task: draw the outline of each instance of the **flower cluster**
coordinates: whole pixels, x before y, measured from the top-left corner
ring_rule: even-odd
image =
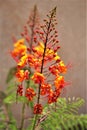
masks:
[[[31,45],[31,44],[28,39],[29,44],[28,48],[25,43],[26,41],[26,39],[24,38],[19,40],[15,43],[14,44],[14,48],[11,52],[12,57],[14,58],[17,64],[17,69],[16,76],[17,80],[19,83],[17,91],[17,95],[18,94],[21,96],[25,96],[28,100],[29,101],[33,101],[34,96],[35,97],[37,98],[37,102],[34,106],[34,114],[41,114],[43,109],[43,107],[41,103],[40,104],[40,99],[46,97],[48,105],[49,104],[56,102],[62,90],[65,85],[65,82],[63,74],[67,72],[67,66],[65,66],[64,62],[63,62],[58,54],[58,50],[60,47],[57,39],[58,33],[55,28],[56,22],[56,17],[55,19],[56,12],[56,8],[52,10],[48,16],[47,14],[48,20],[44,20],[44,25],[41,25],[39,29],[35,28],[35,30],[33,30],[34,34],[34,39],[32,46]],[[26,80],[30,80],[34,81],[34,83],[38,85],[38,91],[37,91],[33,88],[31,88],[31,86],[26,87],[25,92],[25,94],[23,95],[23,88],[24,88],[23,84]],[[30,74],[29,70],[33,70],[32,76],[30,76]],[[28,70],[23,68],[29,68]]]

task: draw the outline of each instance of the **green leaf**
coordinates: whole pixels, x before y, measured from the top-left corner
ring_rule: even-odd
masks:
[[[35,119],[33,116],[30,122],[30,123],[26,129],[27,130],[32,130],[34,121]]]
[[[5,126],[1,121],[0,124],[0,130],[4,130]]]
[[[27,103],[27,100],[25,96],[17,96],[17,101],[21,102],[25,103],[23,102]]]
[[[33,101],[29,101],[29,105],[32,109],[34,105]]]
[[[9,130],[18,130],[15,124],[10,124],[9,126]]]
[[[78,115],[78,111],[81,106],[82,104],[83,106],[84,100],[80,98],[72,99],[59,98],[57,103],[56,104],[56,112],[55,109],[55,104],[50,105],[50,106],[48,110],[47,106],[45,106],[45,110],[44,114],[46,114],[48,111],[49,110],[49,113],[46,119],[42,122],[41,121],[41,125],[43,129],[44,130],[49,130],[47,129],[52,130],[81,130],[79,129],[84,130],[87,128],[87,117],[86,113],[85,115]]]
[[[4,93],[6,92],[0,91],[0,108],[3,104],[4,97],[5,99],[7,95]]]
[[[17,67],[12,67],[9,71],[7,76],[6,83],[9,83],[14,77],[17,70]]]
[[[4,103],[9,104],[16,102],[16,93],[13,93],[9,95],[4,99]]]

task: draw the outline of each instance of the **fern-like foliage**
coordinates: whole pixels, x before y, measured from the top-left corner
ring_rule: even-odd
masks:
[[[87,115],[79,115],[78,112],[79,109],[84,102],[84,100],[79,98],[73,99],[71,101],[70,97],[68,100],[64,98],[59,98],[57,103],[54,105],[53,105],[49,108],[45,107],[45,108],[44,112],[49,114],[44,115],[39,121],[40,124],[41,122],[41,128],[42,126],[43,130],[87,130]],[[45,117],[47,118],[44,118],[44,122],[43,120],[43,117]],[[50,112],[47,112],[48,111]]]
[[[14,117],[12,115],[10,108],[7,101],[6,103],[5,101],[6,97],[7,99],[7,94],[4,92],[0,91],[0,130],[17,130],[16,121]]]

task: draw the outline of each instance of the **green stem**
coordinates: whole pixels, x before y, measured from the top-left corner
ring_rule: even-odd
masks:
[[[57,103],[55,101],[55,113],[56,111]]]
[[[21,121],[20,130],[23,130],[24,123],[24,119],[25,107],[25,103],[23,103],[22,110],[22,117]]]
[[[36,120],[37,122],[38,115],[35,115],[35,117],[32,130],[35,130]]]
[[[51,23],[51,19],[50,19],[47,31],[46,40],[44,45],[44,49],[42,61],[41,70],[40,72],[42,75],[43,71],[44,63],[44,59],[46,51],[47,44],[48,40],[49,31]],[[39,105],[40,95],[40,90],[41,84],[40,82],[38,92],[38,97],[37,102]],[[51,17],[52,19],[53,14],[52,12]]]
[[[26,103],[24,101],[22,108],[22,116],[21,121],[20,130],[23,130],[24,122],[25,118],[24,120],[25,111],[25,107]],[[27,81],[27,84],[26,89],[29,87],[30,81]]]
[[[32,31],[32,34],[31,34],[31,42],[30,42],[30,47],[32,49],[33,35],[34,35],[35,18],[36,18],[36,6],[34,8],[33,26],[31,30]],[[22,130],[24,125],[24,112],[25,112],[25,103],[24,102],[22,107],[22,119],[21,119],[21,126],[20,126],[20,130]],[[26,88],[28,88],[29,87],[30,81],[27,82],[27,87]],[[30,50],[30,53],[31,53],[31,50]],[[35,121],[35,124],[36,124],[36,121]],[[34,126],[34,127],[36,127]],[[30,73],[31,74],[31,73]],[[35,120],[36,120],[36,119]]]
[[[47,33],[45,45],[43,54],[42,63],[41,69],[40,73],[42,74],[43,72],[44,60],[46,49],[46,47],[48,39],[48,33]],[[40,82],[38,92],[37,102],[39,105],[40,97],[40,90],[41,84]],[[38,115],[36,115],[35,118],[33,126],[33,129],[31,130],[35,130],[35,127]],[[48,32],[50,27],[51,21],[51,20],[50,20],[48,28]]]
[[[41,70],[40,72],[42,75],[43,71],[44,63],[44,59],[46,51],[46,49],[48,41],[49,29],[50,29],[51,21],[52,18],[56,9],[55,7],[54,10],[52,12],[51,16],[47,30],[46,40],[44,45],[44,49],[42,61]],[[40,92],[41,82],[39,85],[38,91],[37,104],[39,104],[40,100]],[[31,130],[35,130],[35,127],[38,115],[36,115],[35,118],[33,126],[33,129]]]

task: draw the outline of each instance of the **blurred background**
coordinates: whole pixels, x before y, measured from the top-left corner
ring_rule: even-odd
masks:
[[[15,66],[15,62],[14,61],[11,57],[9,53],[9,50],[13,48],[12,35],[16,36],[16,38],[20,38],[20,34],[23,30],[23,28],[25,24],[28,19],[30,13],[35,5],[37,5],[38,10],[40,17],[41,22],[48,12],[56,6],[57,6],[57,16],[58,26],[57,26],[59,37],[58,37],[60,42],[61,50],[60,48],[59,54],[65,63],[66,64],[70,63],[72,64],[72,68],[70,69],[66,75],[66,81],[72,82],[71,83],[71,85],[66,87],[62,95],[66,97],[81,97],[85,99],[85,101],[87,101],[87,97],[86,92],[87,94],[86,83],[86,30],[85,32],[86,26],[86,0],[36,0],[0,0],[0,90],[6,91],[5,90],[7,86],[5,81],[9,70],[11,67]],[[85,104],[81,110],[82,114],[87,112],[87,104]],[[17,106],[15,106],[15,110],[19,110]],[[18,113],[19,112],[15,112],[17,117]]]

